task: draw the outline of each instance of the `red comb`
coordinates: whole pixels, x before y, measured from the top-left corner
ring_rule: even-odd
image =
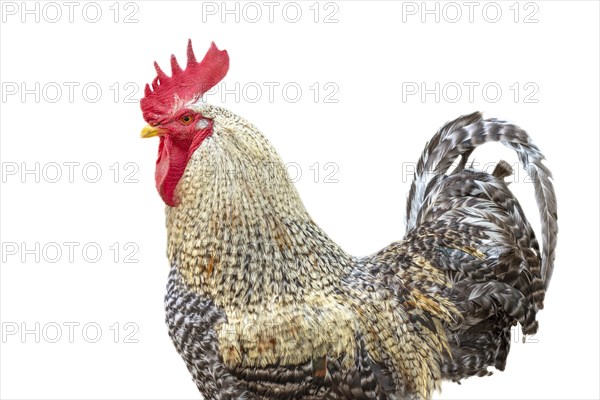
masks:
[[[157,74],[151,85],[146,84],[145,91],[145,96],[140,102],[144,118],[149,123],[158,123],[166,115],[170,114],[179,103],[185,103],[199,98],[223,79],[229,69],[229,57],[226,50],[218,50],[214,42],[201,62],[197,62],[195,57],[190,38],[187,49],[187,64],[185,70],[181,69],[174,55],[171,55],[171,61],[172,77],[167,76],[160,68],[156,62],[154,64]]]

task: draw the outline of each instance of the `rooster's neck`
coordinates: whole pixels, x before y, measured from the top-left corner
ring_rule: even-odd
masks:
[[[176,207],[167,209],[168,255],[172,264],[177,266],[188,286],[210,297],[220,306],[245,305],[268,301],[272,302],[292,300],[303,294],[304,289],[328,285],[346,271],[352,262],[351,257],[342,250],[311,220],[289,178],[284,165],[272,146],[254,126],[223,109],[211,108],[215,131],[194,153],[177,188],[180,204]]]

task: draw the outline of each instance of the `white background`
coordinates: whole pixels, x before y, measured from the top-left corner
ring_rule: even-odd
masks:
[[[144,84],[155,77],[152,63],[155,59],[168,71],[168,56],[174,52],[184,64],[186,40],[192,37],[198,57],[202,57],[212,40],[231,54],[231,68],[223,83],[241,97],[215,95],[209,98],[254,122],[276,146],[284,160],[303,172],[296,184],[311,215],[347,252],[366,256],[402,236],[405,201],[409,186],[406,170],[417,160],[426,141],[446,121],[475,110],[517,123],[527,129],[544,153],[554,174],[559,204],[560,232],[555,273],[540,320],[540,332],[524,344],[517,335],[505,370],[487,378],[470,378],[461,385],[445,383],[438,399],[598,398],[598,137],[599,7],[597,2],[476,3],[471,20],[465,3],[427,3],[434,14],[424,14],[422,2],[337,2],[332,5],[319,4],[316,24],[313,1],[297,3],[303,15],[293,24],[295,6],[276,5],[271,23],[266,4],[257,2],[263,18],[254,23],[257,7],[238,4],[238,14],[222,15],[222,3],[152,1],[113,5],[113,1],[97,3],[103,14],[96,24],[85,20],[95,18],[95,6],[79,1],[70,23],[67,5],[30,2],[26,6],[39,12],[23,15],[21,2],[3,2],[0,33],[2,94],[1,123],[3,264],[1,270],[1,398],[14,399],[136,399],[199,398],[185,366],[170,343],[164,323],[163,302],[167,272],[163,205],[154,188],[154,166],[158,141],[138,139],[144,123],[138,103]],[[539,227],[531,186],[522,172],[513,186],[535,226]],[[514,155],[494,144],[475,154],[475,161],[517,160]],[[440,83],[438,102],[433,94],[407,96],[402,89],[423,81],[430,90]],[[281,89],[286,84],[299,85],[303,92],[297,103],[290,88],[287,101]],[[325,183],[326,162],[336,163],[335,183]],[[328,81],[338,88],[334,103],[325,102]],[[271,102],[265,82],[278,82]],[[310,87],[316,82],[322,87],[316,102]],[[484,85],[503,90],[498,98],[493,90],[481,93]],[[261,100],[253,101],[256,85],[263,88]],[[477,83],[472,99],[464,82]],[[65,242],[76,242],[72,261]],[[67,81],[78,84],[70,100]],[[132,89],[139,88],[131,103],[124,98]],[[21,83],[34,92],[21,98]],[[22,174],[24,168],[35,169],[38,162],[39,173]],[[315,179],[313,165],[318,161],[321,174]],[[98,167],[102,175],[97,183],[91,183]],[[66,163],[74,163],[72,183]],[[459,99],[453,90],[458,86],[464,89]],[[69,339],[69,323],[78,323]],[[103,93],[94,103],[96,85]],[[103,252],[94,263],[96,247]],[[63,91],[55,103],[57,86]],[[502,13],[494,24],[497,7]],[[137,249],[129,261],[124,257]]]

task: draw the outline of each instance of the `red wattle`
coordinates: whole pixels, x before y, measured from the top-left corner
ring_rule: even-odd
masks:
[[[212,131],[212,121],[210,121],[209,126],[197,132],[193,137],[183,138],[173,137],[170,133],[160,137],[158,157],[156,164],[155,177],[156,187],[163,201],[169,206],[174,207],[178,205],[178,199],[175,198],[175,190],[179,182],[194,151],[198,148],[205,138],[209,136]]]

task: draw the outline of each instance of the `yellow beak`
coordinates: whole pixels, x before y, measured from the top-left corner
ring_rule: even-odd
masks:
[[[148,138],[162,135],[164,131],[160,128],[149,125],[147,125],[142,129],[141,134],[141,138]]]

